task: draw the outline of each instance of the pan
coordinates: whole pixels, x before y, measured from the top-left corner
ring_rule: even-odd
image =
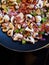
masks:
[[[49,35],[47,36],[45,36],[43,37],[47,39],[44,41],[40,40],[34,44],[32,44],[28,42],[27,44],[23,45],[22,46],[21,42],[17,41],[15,42],[10,38],[5,34],[7,33],[3,33],[1,30],[1,27],[0,30],[0,45],[1,45],[11,50],[21,52],[31,52],[39,50],[43,48],[44,48],[49,45]]]
[[[39,41],[34,44],[32,44],[29,42],[25,43],[27,44],[22,44],[22,43],[18,41],[14,42],[11,38],[12,37],[8,37],[5,32],[4,34],[1,29],[1,26],[0,28],[0,45],[1,45],[11,50],[21,52],[31,52],[39,50],[43,48],[44,48],[49,45],[49,35],[47,36],[43,36],[46,40],[45,41],[41,40],[37,40]]]

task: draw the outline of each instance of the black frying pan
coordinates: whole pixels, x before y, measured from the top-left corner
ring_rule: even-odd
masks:
[[[0,44],[5,47],[14,51],[25,52],[30,52],[39,50],[49,45],[49,35],[47,36],[42,36],[47,39],[45,41],[41,40],[40,40],[34,44],[32,44],[28,42],[28,43],[24,45],[20,44],[22,43],[18,41],[14,42],[11,37],[8,37],[7,34],[2,32],[0,27]]]
[[[0,30],[0,44],[5,47],[12,50],[22,52],[30,52],[39,50],[49,45],[49,35],[47,36],[42,36],[47,39],[44,41],[40,40],[34,44],[32,44],[28,42],[27,44],[23,45],[22,46],[21,42],[16,41],[18,42],[14,42],[11,38],[6,35],[6,33],[4,33],[1,31],[1,27]],[[2,0],[0,0],[0,1],[1,1]]]

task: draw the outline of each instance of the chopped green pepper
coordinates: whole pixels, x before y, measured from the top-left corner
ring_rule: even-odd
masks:
[[[26,42],[23,38],[22,43],[22,44],[26,44]]]
[[[23,29],[21,27],[20,32],[23,32]]]
[[[22,32],[24,32],[24,29],[20,28],[22,29],[18,29],[14,31],[17,33]]]
[[[17,3],[20,3],[21,1],[22,0],[17,0]]]
[[[8,12],[8,8],[7,7],[4,9],[7,13]]]
[[[46,33],[44,32],[40,32],[38,33],[44,35]]]
[[[48,11],[49,13],[49,8]]]
[[[44,23],[47,19],[47,17],[43,17],[45,18],[42,18],[42,23]]]
[[[36,16],[37,15],[36,12],[31,12],[31,15]]]
[[[20,32],[18,28],[17,30],[14,31],[17,33],[19,33]]]
[[[41,32],[41,34],[45,34],[45,32]]]
[[[45,12],[41,11],[41,15],[45,14],[43,13]]]

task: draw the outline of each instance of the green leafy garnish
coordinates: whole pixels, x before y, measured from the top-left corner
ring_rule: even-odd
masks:
[[[49,8],[48,11],[49,13]]]
[[[17,33],[19,33],[20,32],[18,28],[17,30],[14,31]]]
[[[43,13],[45,12],[41,11],[41,15],[45,14]]]
[[[22,32],[23,34],[24,30],[23,28],[19,28],[21,29],[16,29],[15,32],[17,33],[21,32],[20,33]]]
[[[21,27],[20,32],[23,32],[23,29]]]
[[[41,34],[45,34],[45,32],[41,32]]]
[[[43,18],[42,19],[43,24],[47,19],[47,17],[45,17]]]
[[[44,32],[40,32],[38,33],[44,35],[46,33]]]
[[[8,12],[8,8],[7,7],[4,9],[7,13]]]
[[[40,28],[41,28],[41,24],[40,26],[37,27]]]
[[[17,0],[17,3],[20,3],[21,1],[22,0]]]
[[[37,15],[36,12],[31,12],[32,17],[33,16],[36,16]]]
[[[25,32],[25,31],[22,27],[20,30],[20,33],[24,34]]]
[[[22,44],[26,44],[26,42],[23,38],[22,43]]]

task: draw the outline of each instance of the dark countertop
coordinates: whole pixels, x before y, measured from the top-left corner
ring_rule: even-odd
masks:
[[[35,52],[31,52],[30,53],[29,52],[27,53],[27,52],[26,53],[15,52],[5,48],[0,45],[0,65],[5,64],[5,65],[39,65],[40,64],[40,65],[46,65],[46,63],[49,63],[47,59],[47,62],[46,61],[45,59],[46,59],[47,56],[47,52],[48,52],[49,48],[44,48],[44,49]],[[47,65],[49,65],[49,64],[47,64]]]

